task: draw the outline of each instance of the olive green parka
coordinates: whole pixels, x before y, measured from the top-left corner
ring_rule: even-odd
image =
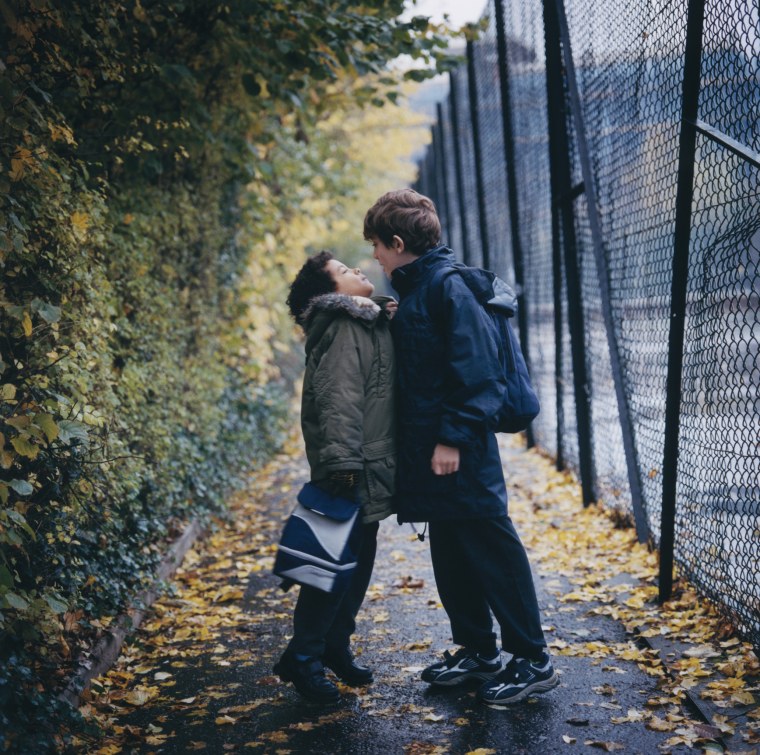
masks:
[[[301,422],[312,481],[330,489],[329,474],[339,471],[361,471],[357,497],[361,504],[364,523],[381,520],[394,512],[396,461],[395,356],[388,315],[383,307],[392,300],[388,297],[368,298],[332,293],[313,298],[300,320],[306,334],[306,365],[303,388]]]

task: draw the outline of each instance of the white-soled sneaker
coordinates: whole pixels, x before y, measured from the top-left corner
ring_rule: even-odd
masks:
[[[480,655],[465,648],[461,648],[452,655],[447,650],[444,654],[444,660],[433,664],[423,670],[421,676],[422,680],[436,686],[452,686],[460,684],[472,679],[483,680],[492,679],[506,668],[500,653],[492,660],[483,659]]]
[[[478,698],[487,705],[498,708],[505,707],[519,702],[525,699],[530,695],[549,691],[558,685],[560,680],[554,669],[548,654],[544,653],[541,661],[532,661],[528,659],[515,657],[510,661],[502,672],[482,686],[478,692]]]

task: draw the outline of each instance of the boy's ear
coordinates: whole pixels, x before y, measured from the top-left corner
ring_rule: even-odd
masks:
[[[397,235],[392,236],[392,248],[399,253],[403,253],[405,250],[405,244],[403,239]]]

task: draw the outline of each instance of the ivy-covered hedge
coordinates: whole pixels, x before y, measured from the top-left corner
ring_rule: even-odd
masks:
[[[340,145],[320,134],[319,122],[341,110],[396,97],[379,70],[400,52],[423,58],[442,44],[421,19],[398,22],[402,1],[299,0],[265,2],[192,0],[0,1],[0,633],[0,749],[62,748],[57,688],[79,646],[103,628],[153,570],[166,538],[191,518],[217,513],[240,472],[265,459],[278,445],[288,402],[288,386],[277,364],[287,352],[289,333],[283,295],[314,229],[325,227],[324,206],[351,190]]]

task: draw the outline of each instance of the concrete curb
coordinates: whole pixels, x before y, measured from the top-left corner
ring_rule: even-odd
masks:
[[[119,616],[103,637],[89,650],[82,653],[76,663],[76,670],[58,697],[74,707],[78,706],[81,696],[88,686],[91,680],[107,671],[119,656],[121,648],[128,636],[139,627],[150,607],[163,591],[161,583],[172,576],[183,561],[185,555],[192,545],[203,533],[203,527],[197,520],[193,520],[179,537],[173,542],[158,568],[151,586],[139,593],[125,613]]]

